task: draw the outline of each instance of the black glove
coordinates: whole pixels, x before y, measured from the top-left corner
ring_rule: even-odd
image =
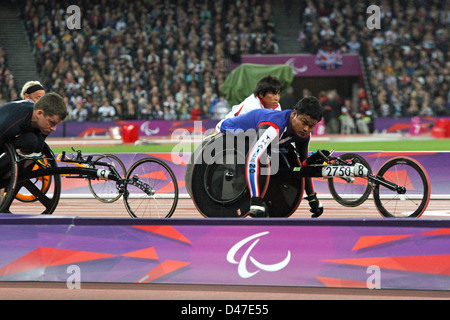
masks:
[[[326,157],[330,156],[330,152],[326,150],[320,150],[321,154],[322,152],[323,156],[318,152],[320,151],[318,149],[317,151],[313,153],[310,157],[308,157],[305,161],[306,166],[314,164],[323,164],[324,161],[326,161]],[[325,156],[325,158],[323,157],[324,155]]]
[[[311,209],[310,210],[311,213],[313,213],[312,217],[315,218],[319,217],[323,212],[324,209],[322,204],[318,199],[316,193],[313,194],[308,196],[304,199],[307,199],[309,203]]]

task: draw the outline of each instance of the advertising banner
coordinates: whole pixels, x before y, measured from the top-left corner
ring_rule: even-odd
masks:
[[[95,137],[108,136],[113,128],[119,128],[120,131],[124,125],[137,125],[139,128],[139,136],[144,137],[165,136],[163,137],[171,136],[174,132],[194,134],[200,134],[204,133],[208,130],[213,130],[218,122],[217,120],[189,121],[152,120],[132,120],[128,121],[94,122],[76,122],[72,121],[64,122],[57,127],[56,131],[52,133],[51,138],[62,137]]]
[[[385,219],[367,220],[324,219],[320,220],[302,219],[272,219],[263,221],[252,219],[197,219],[189,220],[167,219],[111,219],[19,217],[0,217],[0,281],[48,281],[65,282],[70,286],[93,282],[196,284],[337,287],[352,287],[374,289],[397,289],[450,290],[450,220]]]
[[[241,63],[248,63],[266,65],[287,65],[291,67],[295,77],[321,77],[354,76],[359,77],[361,74],[361,67],[359,57],[358,55],[350,54],[342,54],[338,51],[328,51],[320,50],[317,55],[298,54],[296,55],[243,55]],[[230,67],[235,69],[239,64]]]
[[[396,132],[408,133],[411,135],[419,135],[430,131],[433,126],[441,119],[450,120],[450,117],[413,117],[391,118],[386,118],[380,117],[374,119],[374,127],[377,132],[397,133]]]

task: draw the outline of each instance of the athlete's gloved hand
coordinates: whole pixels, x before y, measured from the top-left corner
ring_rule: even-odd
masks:
[[[306,197],[306,198],[308,201],[311,209],[310,210],[311,213],[313,213],[312,218],[316,218],[320,216],[323,212],[324,208],[321,202],[318,200],[317,195],[316,193],[313,194]]]
[[[250,201],[250,208],[249,215],[252,217],[269,217],[268,209],[262,198],[258,197],[252,197]]]
[[[304,165],[308,166],[314,164],[322,164],[330,154],[331,153],[327,150],[320,150],[320,151],[323,155],[323,156],[319,153],[319,150],[318,150],[315,152],[309,157],[304,161]],[[323,157],[324,156],[325,156],[325,158]]]

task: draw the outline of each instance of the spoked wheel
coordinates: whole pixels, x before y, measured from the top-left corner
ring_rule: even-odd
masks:
[[[176,208],[178,200],[178,185],[175,175],[169,166],[164,162],[155,158],[144,158],[134,163],[129,169],[126,175],[127,182],[124,189],[123,200],[126,208],[131,217],[138,218],[170,218],[173,214]]]
[[[46,143],[43,152],[43,158],[31,160],[27,159],[21,159],[16,163],[19,174],[18,173],[17,182],[14,192],[14,197],[18,194],[32,198],[33,200],[24,204],[18,205],[18,203],[11,202],[8,210],[12,213],[33,214],[52,214],[57,207],[60,198],[61,190],[61,177],[57,175],[50,176],[43,174],[42,177],[27,179],[21,177],[31,172],[57,167],[56,159],[53,153]]]
[[[349,207],[355,207],[361,205],[369,196],[372,190],[372,186],[367,177],[355,177],[347,178],[335,177],[328,179],[328,187],[333,198],[341,205]],[[356,159],[369,170],[370,174],[372,171],[367,161],[360,155],[353,153],[347,153],[338,157],[349,162],[353,159]]]
[[[100,201],[104,203],[112,203],[118,200],[122,195],[119,191],[117,187],[117,183],[114,181],[103,179],[89,179],[89,188],[94,197]],[[107,163],[112,164],[118,172],[122,178],[125,176],[126,172],[125,166],[121,160],[117,156],[109,154],[105,154],[96,158],[94,161],[99,161]]]
[[[407,157],[399,157],[388,160],[379,170],[377,176],[399,187],[397,191],[389,189],[377,183],[373,191],[374,201],[379,212],[385,217],[420,217],[426,209],[429,201],[431,192],[429,178],[425,170],[419,163],[412,159]]]
[[[9,208],[11,204],[14,199],[15,194],[14,192],[17,181],[18,170],[15,156],[15,152],[11,144],[7,143],[0,147],[0,213],[10,213]]]

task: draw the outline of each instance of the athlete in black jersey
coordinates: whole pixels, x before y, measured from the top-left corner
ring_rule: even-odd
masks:
[[[0,146],[6,141],[11,141],[20,154],[27,156],[36,153],[41,153],[44,146],[45,138],[52,132],[56,130],[57,125],[61,123],[67,116],[67,107],[63,99],[59,94],[53,93],[48,93],[43,96],[35,103],[31,100],[20,100],[7,103],[0,107]]]

